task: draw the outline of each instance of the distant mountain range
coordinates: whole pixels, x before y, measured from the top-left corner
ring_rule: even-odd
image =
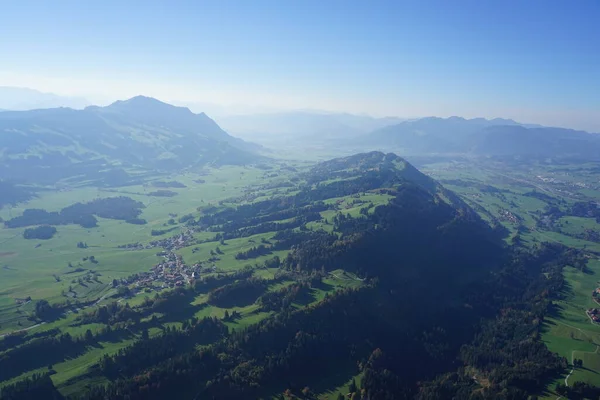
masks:
[[[512,120],[504,119],[487,120],[482,118],[468,119],[453,117],[447,119],[432,117],[411,121],[406,121],[379,129],[348,143],[349,145],[400,150],[400,154],[461,153],[491,156],[572,157],[590,159],[600,159],[600,135],[586,132],[561,128],[543,127],[536,125],[520,124]]]
[[[157,170],[169,170],[211,164],[244,164],[259,160],[260,156],[256,154],[260,147],[229,135],[204,113],[195,114],[186,108],[173,106],[148,97],[139,96],[125,101],[118,101],[106,107],[91,106],[81,110],[61,108],[21,111],[7,111],[0,113],[0,179],[10,178],[31,181],[45,180],[51,182],[67,177],[78,175],[92,179],[100,179],[98,173],[113,171],[118,167],[122,177],[126,166]]]
[[[442,118],[434,117],[414,119],[380,118],[358,115],[329,113],[313,111],[286,112],[218,117],[218,121],[226,130],[234,135],[275,148],[311,149],[316,148],[349,154],[355,152],[369,150],[394,151],[404,155],[445,154],[468,154],[482,156],[566,157],[588,159],[600,159],[600,135],[575,130],[520,123],[510,119],[497,118],[488,120],[483,118],[466,119],[459,117]]]
[[[80,97],[73,97],[61,96],[51,93],[44,93],[33,89],[25,88],[0,86],[0,110],[4,111],[9,110],[17,111],[39,109],[50,108],[67,107],[75,109],[82,109],[92,104],[87,100]]]
[[[0,180],[9,178],[23,181],[52,183],[68,177],[114,184],[131,182],[131,168],[168,171],[204,165],[243,164],[259,162],[265,148],[230,135],[204,113],[193,113],[188,108],[178,107],[148,97],[138,96],[125,101],[118,101],[106,107],[90,106],[82,110],[58,108],[0,112]],[[225,128],[246,139],[250,138],[273,148],[288,147],[297,150],[312,146],[345,154],[368,150],[393,151],[403,155],[443,154],[467,154],[479,156],[511,156],[600,160],[600,135],[580,131],[523,124],[507,119],[422,118],[410,120],[308,111],[284,112],[218,118]]]
[[[403,119],[394,117],[380,118],[342,113],[331,113],[316,111],[292,111],[288,112],[269,113],[246,115],[224,116],[216,118],[220,125],[226,130],[232,134],[249,140],[258,141],[266,145],[282,142],[305,142],[309,140],[316,140],[320,141],[353,138],[370,132],[377,129],[404,121]]]

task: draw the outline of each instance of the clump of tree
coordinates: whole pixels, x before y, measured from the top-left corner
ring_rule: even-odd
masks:
[[[147,224],[147,220],[140,218],[131,218],[124,221],[127,223],[137,225],[143,225]]]
[[[140,210],[145,207],[142,203],[124,196],[110,198],[98,199],[85,203],[76,203],[64,208],[59,212],[51,212],[41,209],[26,209],[21,216],[13,218],[4,222],[7,227],[12,228],[24,227],[43,224],[44,225],[55,225],[78,224],[85,228],[91,228],[97,226],[97,221],[96,216],[109,219],[125,220],[137,218],[142,211]]]
[[[127,347],[118,351],[118,353],[112,356],[105,355],[100,362],[100,370],[102,374],[110,378],[114,378],[133,375],[144,370],[158,362],[175,356],[185,351],[189,351],[199,344],[208,344],[228,334],[228,328],[216,318],[205,317],[202,321],[195,318],[184,323],[181,329],[166,327],[160,335],[150,338],[139,340]]]
[[[600,208],[593,200],[588,202],[577,202],[573,204],[570,210],[570,215],[582,217],[594,218],[598,221],[600,221]]]
[[[61,362],[69,358],[77,357],[86,352],[88,346],[95,344],[100,340],[114,340],[125,334],[125,330],[115,329],[108,326],[100,330],[95,336],[89,329],[81,336],[73,336],[68,333],[57,334],[49,336],[43,336],[35,337],[20,346],[10,349],[3,353],[0,359],[0,380],[3,381],[13,378],[25,372]],[[45,395],[39,398],[47,398]]]
[[[151,183],[154,187],[165,188],[186,188],[186,185],[180,182],[176,181],[155,181]]]
[[[62,312],[61,308],[53,306],[46,300],[43,299],[36,302],[34,311],[35,317],[43,321],[51,321],[59,317]]]
[[[151,192],[148,193],[149,196],[162,197],[173,197],[177,195],[178,193],[173,191],[160,189],[162,190],[159,190]]]
[[[245,251],[238,252],[235,257],[238,260],[245,260],[258,257],[272,253],[271,252],[271,248],[262,244],[261,245],[253,247]]]
[[[225,310],[224,315],[222,319],[223,321],[228,322],[234,321],[241,318],[242,317],[240,312],[236,310],[233,310],[230,314],[228,310]]]
[[[267,286],[266,282],[264,280],[256,278],[251,278],[243,281],[240,281],[225,285],[211,291],[208,297],[208,303],[219,307],[228,308],[236,306],[243,306],[254,303],[259,296],[266,290]]]
[[[92,311],[84,313],[79,317],[77,318],[78,324],[82,325],[94,323],[100,323],[108,325],[113,325],[120,322],[138,323],[142,316],[140,312],[130,307],[128,303],[121,305],[115,301],[107,305],[102,306]]]
[[[25,229],[23,236],[26,239],[36,239],[47,240],[52,238],[56,234],[57,230],[55,227],[47,225],[43,225],[38,227]]]
[[[186,214],[178,219],[178,222],[181,223],[185,223],[194,219],[194,216],[191,214]]]
[[[11,333],[5,336],[3,340],[0,340],[0,352],[2,352],[20,345],[34,339],[46,337],[52,337],[60,334],[60,330],[58,328],[54,328],[49,330],[33,333],[30,331],[19,331]]]
[[[117,296],[120,297],[131,297],[132,295],[132,293],[130,289],[127,285],[122,285],[117,288]]]
[[[245,280],[252,276],[254,268],[248,265],[243,268],[231,274],[208,275],[194,281],[193,288],[196,293],[206,293],[221,286],[232,283],[238,280]]]
[[[194,296],[194,292],[192,288],[177,287],[176,289],[163,292],[159,294],[157,293],[154,299],[147,299],[142,305],[153,312],[167,313],[165,314],[175,313],[179,313],[183,310],[190,307],[190,303]]]
[[[0,388],[0,398],[8,400],[15,400],[19,399],[26,400],[44,399],[53,400],[63,400],[64,398],[54,385],[52,380],[50,377],[52,373],[39,374],[36,374],[11,384],[6,385]]]
[[[557,384],[555,391],[560,395],[566,398],[576,400],[591,399],[595,399],[600,397],[600,388],[581,381],[575,381],[571,386],[567,386],[561,383]]]
[[[264,261],[263,266],[265,268],[279,268],[281,264],[281,261],[279,257],[278,256],[274,256],[274,257],[268,259]]]
[[[280,311],[289,308],[295,300],[303,295],[307,294],[310,289],[309,283],[296,283],[280,289],[277,291],[271,291],[267,292],[258,298],[256,302],[260,307],[261,310],[266,312],[273,311]]]
[[[172,228],[162,229],[155,229],[151,230],[151,235],[154,236],[160,236],[170,232],[178,228],[176,227],[170,227]]]

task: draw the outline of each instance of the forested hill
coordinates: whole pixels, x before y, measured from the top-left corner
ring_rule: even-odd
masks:
[[[433,273],[428,279],[442,278],[440,284],[446,279],[470,274],[469,269],[484,269],[496,263],[501,252],[499,233],[482,221],[474,211],[455,195],[437,182],[421,173],[408,162],[392,153],[371,152],[333,160],[319,164],[308,175],[308,181],[318,181],[308,193],[318,199],[320,193],[337,190],[343,195],[369,190],[384,191],[392,196],[387,204],[375,208],[370,212],[365,212],[364,218],[351,218],[342,213],[335,218],[336,229],[340,234],[340,239],[330,242],[305,242],[292,249],[287,261],[292,267],[306,269],[325,267],[350,269],[371,277],[398,273],[412,276]],[[433,298],[438,296],[433,292],[426,297]],[[328,183],[318,182],[319,177]],[[423,282],[425,288],[431,284]],[[412,282],[413,288],[419,284]]]
[[[183,398],[199,391],[201,398],[252,398],[277,391],[281,382],[288,382],[292,389],[306,386],[337,368],[353,367],[376,349],[383,349],[392,362],[396,389],[411,395],[416,389],[416,383],[452,366],[458,350],[473,334],[472,328],[483,311],[475,304],[465,307],[464,292],[472,285],[487,278],[491,269],[499,265],[503,250],[494,232],[463,204],[455,204],[447,199],[441,186],[395,155],[373,152],[322,163],[303,176],[305,183],[293,198],[255,203],[247,212],[260,215],[270,208],[288,204],[299,207],[368,192],[389,195],[389,203],[371,208],[366,203],[358,218],[340,212],[327,222],[334,230],[330,233],[324,230],[281,232],[277,237],[293,246],[280,267],[284,270],[309,277],[315,270],[328,271],[343,269],[364,278],[365,286],[358,289],[342,291],[312,306],[299,309],[290,308],[243,331],[234,333],[207,349],[160,366],[152,372],[104,388],[94,388],[87,398],[124,398],[126,392],[131,396],[158,398],[175,393]],[[219,217],[235,222],[243,215],[217,214],[212,221],[218,223]]]
[[[259,158],[254,152],[260,147],[230,136],[205,114],[194,114],[189,109],[170,105],[151,98],[139,96],[128,100],[116,102],[106,107],[91,106],[81,110],[62,108],[7,112],[0,113],[0,177],[29,181],[39,181],[45,178],[48,182],[74,175],[93,174],[114,164],[164,170],[207,164],[243,164],[255,161]]]
[[[209,272],[183,286],[162,292],[131,308],[118,306],[82,316],[81,323],[113,323],[115,329],[142,332],[131,345],[101,359],[83,373],[90,384],[71,394],[73,398],[90,400],[119,399],[228,399],[255,398],[317,399],[317,392],[310,388],[332,388],[355,376],[357,383],[350,386],[348,398],[381,399],[480,398],[481,387],[472,376],[486,383],[486,398],[520,398],[541,389],[546,381],[565,367],[564,360],[549,352],[539,338],[540,320],[544,317],[550,298],[561,287],[560,265],[578,263],[577,254],[565,252],[560,246],[543,246],[531,255],[504,247],[501,230],[488,226],[471,208],[439,184],[396,155],[373,152],[324,162],[281,183],[271,195],[201,208],[201,215],[185,222],[197,232],[214,233],[213,243],[196,243],[192,246],[218,245],[211,253],[212,263],[240,238],[256,244],[235,255],[242,262],[275,253],[274,257],[224,273]],[[34,359],[15,364],[39,348],[26,343],[7,351],[0,361],[5,380],[40,364]],[[228,309],[222,318],[206,313],[203,318],[189,317],[173,330],[174,317],[194,304],[200,310],[216,307]],[[4,386],[2,394],[8,399],[49,384],[47,379],[37,378],[22,384]],[[95,340],[93,335],[87,338],[45,340],[54,349],[74,343],[78,349]],[[249,304],[257,308],[242,317],[238,311]],[[147,328],[162,331],[149,337]],[[177,253],[192,258],[194,251]],[[7,368],[14,363],[19,369]]]

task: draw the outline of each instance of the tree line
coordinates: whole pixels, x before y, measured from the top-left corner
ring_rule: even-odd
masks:
[[[21,216],[13,218],[4,222],[6,227],[11,228],[16,228],[37,225],[55,225],[78,224],[85,228],[89,228],[97,226],[97,220],[95,216],[111,219],[124,220],[131,220],[137,218],[145,206],[142,203],[125,196],[98,199],[85,203],[76,203],[64,208],[59,212],[51,212],[41,209],[26,209]]]

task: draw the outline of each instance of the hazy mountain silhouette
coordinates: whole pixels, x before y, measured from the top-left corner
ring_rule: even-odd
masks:
[[[7,110],[28,110],[50,108],[67,107],[77,109],[82,109],[90,104],[89,100],[79,97],[72,97],[62,96],[51,93],[44,93],[33,89],[25,88],[0,86],[0,109]]]
[[[483,118],[470,119],[470,120],[459,117],[442,118],[434,117],[429,117],[411,121],[406,121],[379,129],[361,138],[361,142],[366,144],[391,146],[404,148],[411,152],[448,152],[464,150],[464,141],[472,135],[487,127],[497,125],[517,125],[516,121],[500,119],[487,120]]]
[[[0,114],[0,147],[2,151],[0,159],[0,178],[7,176],[24,179],[39,179],[44,177],[51,180],[78,173],[82,166],[92,163],[109,165],[136,166],[144,168],[166,170],[206,164],[244,164],[259,158],[253,152],[261,147],[230,136],[205,114],[195,114],[186,108],[173,106],[148,97],[139,96],[125,101],[118,101],[106,107],[90,106],[81,111],[65,108],[45,109],[26,111],[7,111]]]
[[[586,132],[560,128],[528,128],[520,126],[494,126],[487,128],[470,138],[471,152],[475,154],[506,156],[570,157],[590,159],[600,159],[600,135]]]
[[[468,153],[478,155],[517,156],[571,157],[600,158],[600,135],[567,129],[546,127],[530,124],[521,124],[512,120],[499,118],[488,120],[483,118],[467,119],[459,117],[442,118],[430,117],[411,121],[406,121],[379,129],[350,142],[354,145],[361,145],[371,148],[386,148],[400,149],[402,154],[451,153]]]

